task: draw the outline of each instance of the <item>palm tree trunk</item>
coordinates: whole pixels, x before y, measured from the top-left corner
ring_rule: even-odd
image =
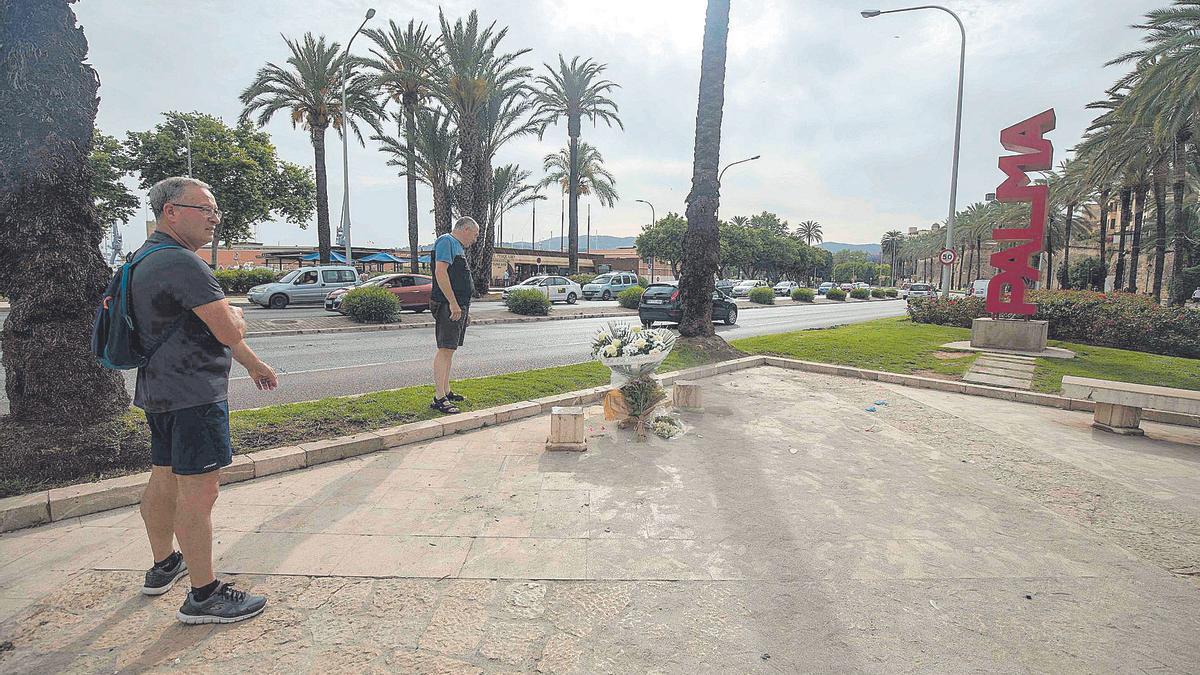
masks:
[[[112,276],[98,249],[105,228],[96,220],[91,193],[92,172],[88,163],[97,108],[98,77],[87,61],[87,40],[67,2],[28,2],[0,0],[0,16],[5,16],[7,37],[0,47],[0,109],[6,110],[6,132],[0,135],[0,218],[5,232],[0,241],[0,290],[10,299],[11,309],[0,332],[0,350],[11,414],[2,425],[19,424],[72,432],[117,421],[130,404],[121,375],[101,367],[90,349],[90,327],[102,293]],[[2,450],[9,457],[30,451],[15,444]],[[110,436],[104,444],[111,448],[116,444]]]
[[[983,251],[982,246],[982,238],[977,236],[976,243],[976,250],[977,250],[975,262],[976,266],[976,273],[975,278],[977,279],[981,277]]]
[[[692,185],[686,201],[687,228],[683,243],[683,276],[680,280],[683,313],[679,331],[685,337],[714,336],[711,295],[714,288],[714,274],[719,261],[719,237],[717,215],[719,199],[718,171],[723,110],[730,0],[708,0],[706,12],[696,124]]]
[[[314,151],[314,164],[317,193],[317,226],[319,257],[320,265],[329,265],[331,247],[328,190],[325,156],[325,135],[326,127],[313,127],[311,131],[311,138]]]
[[[406,169],[408,220],[408,234],[410,253],[410,272],[415,274],[419,272],[417,188],[417,172],[415,151],[413,145],[417,133],[416,127],[414,106],[405,105],[405,123],[406,151],[405,155]]]
[[[1045,272],[1046,278],[1045,290],[1052,290],[1053,284],[1053,240],[1052,236],[1053,232],[1054,218],[1052,214],[1048,219],[1046,231],[1046,268]]]
[[[1154,275],[1152,285],[1152,294],[1156,300],[1161,302],[1167,239],[1166,208],[1166,191],[1167,167],[1164,161],[1155,166],[1155,173],[1153,185],[1153,194],[1155,205],[1155,238]]]
[[[451,206],[449,202],[449,189],[444,181],[432,187],[434,208],[435,235],[439,236],[450,232],[451,226]]]
[[[1135,193],[1134,224],[1131,246],[1128,291],[1132,293],[1137,293],[1137,276],[1140,251],[1141,233],[1144,214],[1144,204],[1147,191],[1147,186],[1143,184],[1138,186]]]
[[[578,154],[578,146],[580,130],[580,119],[578,114],[570,114],[568,118],[569,144],[569,175],[568,216],[569,220],[568,237],[568,267],[572,274],[578,273],[578,246],[579,228],[578,205],[579,187]]]
[[[1071,238],[1073,223],[1073,211],[1075,206],[1074,202],[1067,205],[1063,259],[1062,264],[1062,272],[1059,276],[1060,289],[1071,289],[1069,270],[1069,258]]]
[[[1132,188],[1128,186],[1122,186],[1120,193],[1121,206],[1120,227],[1116,268],[1114,273],[1113,290],[1122,290],[1124,283],[1125,261],[1125,245],[1132,207],[1131,204]]]
[[[1101,270],[1099,282],[1099,286],[1093,289],[1097,291],[1104,291],[1104,280],[1107,275],[1107,269],[1108,265],[1105,254],[1108,235],[1107,231],[1108,223],[1109,199],[1109,188],[1101,189],[1100,204],[1099,245],[1098,255],[1101,266]]]
[[[1187,176],[1183,150],[1186,137],[1182,136],[1176,140],[1173,150],[1173,183],[1172,190],[1174,234],[1173,241],[1173,259],[1169,298],[1169,305],[1180,306],[1185,304],[1191,291],[1186,285],[1184,272],[1186,253],[1189,249],[1185,230],[1186,226],[1184,206],[1185,181]]]

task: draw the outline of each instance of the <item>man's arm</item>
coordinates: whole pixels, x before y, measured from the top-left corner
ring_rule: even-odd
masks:
[[[260,360],[244,340],[240,340],[237,344],[231,346],[231,355],[247,370],[250,377],[258,389],[271,391],[278,387],[278,379],[274,370],[269,366]]]
[[[460,320],[462,315],[462,311],[454,294],[453,289],[448,273],[449,263],[442,261],[435,262],[435,280],[450,305],[450,316],[451,320],[456,321]]]
[[[251,378],[259,389],[274,390],[278,385],[277,376],[271,367],[261,361],[244,340],[246,326],[241,309],[230,305],[227,299],[222,299],[196,307],[192,310],[208,327],[218,341],[230,347],[232,356],[247,369]]]

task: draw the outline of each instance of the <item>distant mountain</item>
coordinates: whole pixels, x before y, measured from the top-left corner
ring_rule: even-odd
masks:
[[[592,235],[590,245],[591,250],[606,250],[633,246],[636,238],[631,236],[627,237],[619,237],[603,235]],[[566,246],[561,246],[563,240],[558,236],[536,242],[536,248],[540,250],[565,250]],[[529,241],[510,242],[506,241],[503,246],[515,248],[530,248]],[[588,242],[588,238],[586,234],[581,234],[579,238],[580,250],[585,252]]]
[[[846,249],[864,251],[869,255],[878,256],[881,254],[881,245],[877,243],[859,244],[852,244],[836,242],[822,242],[817,246],[835,253]]]

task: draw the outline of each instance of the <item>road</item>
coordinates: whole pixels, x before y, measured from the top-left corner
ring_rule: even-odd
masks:
[[[430,383],[432,358],[435,351],[431,328],[395,331],[254,338],[249,341],[253,349],[281,374],[281,387],[273,392],[260,392],[250,382],[244,369],[235,363],[230,386],[230,409],[242,409]],[[468,330],[466,344],[455,357],[453,376],[457,378],[477,377],[588,361],[590,337],[609,320],[603,318],[516,324],[475,326]],[[728,339],[822,327],[905,314],[905,304],[899,301],[885,302],[803,305],[789,304],[740,312],[738,325],[717,327],[718,334]],[[0,413],[7,413],[9,403],[0,391]],[[127,384],[132,394],[134,372],[127,372]],[[296,309],[290,316],[309,311]]]

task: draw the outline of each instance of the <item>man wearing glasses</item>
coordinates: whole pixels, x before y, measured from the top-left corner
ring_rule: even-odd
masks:
[[[209,185],[184,176],[161,180],[150,189],[149,196],[157,226],[141,249],[165,245],[139,262],[130,277],[131,308],[137,331],[145,345],[159,345],[146,365],[138,370],[134,405],[144,409],[151,432],[152,472],[140,506],[155,562],[146,575],[142,593],[161,596],[187,573],[192,587],[176,618],[186,624],[233,623],[262,613],[267,599],[237,590],[215,578],[213,566],[211,513],[218,494],[220,469],[232,463],[227,396],[231,358],[243,365],[259,389],[272,391],[279,384],[275,372],[256,356],[244,340],[245,325],[240,308],[230,306],[210,267],[195,253],[212,242],[221,214]],[[175,551],[173,539],[177,539],[181,551]]]

